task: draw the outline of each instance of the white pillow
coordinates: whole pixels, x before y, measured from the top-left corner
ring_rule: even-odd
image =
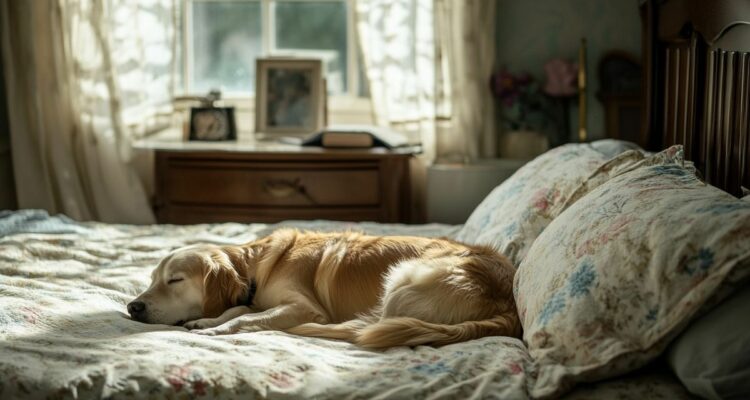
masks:
[[[584,144],[568,144],[552,149],[526,164],[491,192],[473,212],[457,236],[457,240],[473,244],[487,244],[491,245],[507,256],[517,267],[533,241],[558,214],[572,201],[570,197],[574,194],[576,199],[586,192],[579,187],[585,182],[612,156],[639,147],[629,142],[608,139]],[[607,174],[603,172],[597,182],[602,182]],[[590,184],[584,190],[590,190],[594,185]],[[640,155],[638,151],[631,152]]]
[[[681,146],[676,146],[628,167],[580,198],[554,220],[532,245],[515,276],[514,295],[524,330],[524,339],[537,368],[538,378],[529,389],[532,397],[558,396],[577,382],[597,380],[622,374],[643,365],[658,355],[702,307],[726,292],[726,282],[737,282],[750,274],[750,204],[701,182],[690,165],[683,163]]]
[[[750,286],[746,285],[707,314],[694,321],[670,346],[667,355],[668,362],[679,379],[689,391],[704,398],[713,399],[750,399],[750,319],[747,314],[750,309]]]

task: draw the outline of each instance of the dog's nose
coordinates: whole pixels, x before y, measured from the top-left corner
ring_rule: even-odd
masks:
[[[133,317],[140,314],[144,312],[146,307],[145,303],[141,301],[132,301],[134,302],[130,302],[127,306],[128,313]]]

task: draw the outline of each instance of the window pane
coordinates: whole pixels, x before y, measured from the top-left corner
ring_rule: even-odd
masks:
[[[274,5],[275,23],[275,47],[281,55],[287,52],[297,55],[323,59],[326,70],[327,86],[329,93],[341,93],[347,91],[347,7],[344,1],[310,2],[288,1],[275,1]]]
[[[255,61],[262,53],[261,2],[249,1],[193,1],[192,6],[192,74],[191,91],[195,93],[207,92],[213,88],[219,88],[224,92],[254,92],[255,82]]]

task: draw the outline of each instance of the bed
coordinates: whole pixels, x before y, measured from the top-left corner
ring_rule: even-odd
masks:
[[[647,58],[645,131],[655,155],[628,143],[610,141],[562,146],[540,156],[493,190],[462,226],[288,221],[276,225],[240,224],[128,226],[77,222],[36,210],[0,213],[0,398],[452,398],[685,399],[694,397],[662,354],[670,352],[692,326],[745,284],[750,276],[750,202],[735,198],[749,185],[748,94],[741,90],[710,95],[714,87],[747,87],[727,84],[727,77],[750,83],[747,53],[731,55],[742,61],[730,68],[718,61],[720,38],[745,27],[736,23],[736,14],[705,13],[699,2],[673,0],[665,2],[642,1]],[[448,238],[494,245],[519,267],[513,289],[524,328],[524,339],[492,337],[441,347],[394,348],[383,352],[366,351],[344,342],[298,337],[275,331],[211,337],[190,334],[185,328],[135,323],[125,315],[125,304],[148,285],[150,271],[170,250],[193,243],[240,244],[263,236],[282,226],[324,231],[353,230],[379,235],[398,234]],[[731,106],[730,122],[716,129],[716,108],[723,113]],[[692,79],[669,79],[685,70]],[[707,64],[726,71],[715,77]],[[701,175],[718,188],[705,185]]]
[[[184,328],[148,325],[132,322],[125,314],[124,305],[149,283],[149,273],[159,260],[175,247],[201,242],[229,244],[243,243],[271,232],[279,225],[234,224],[179,226],[164,225],[143,227],[74,222],[63,217],[51,217],[41,210],[5,213],[0,250],[0,398],[120,398],[132,396],[152,398],[207,396],[222,398],[262,396],[266,397],[363,398],[465,398],[474,397],[525,398],[526,374],[532,364],[521,340],[495,337],[435,349],[428,347],[394,349],[384,352],[370,352],[342,342],[292,336],[275,332],[208,337],[188,333]],[[598,398],[639,393],[647,397],[690,398],[672,376],[658,370],[582,389],[569,398]],[[455,236],[459,227],[437,224],[414,226],[381,224],[289,221],[280,225],[317,230],[359,230],[374,234],[403,234],[425,236]]]

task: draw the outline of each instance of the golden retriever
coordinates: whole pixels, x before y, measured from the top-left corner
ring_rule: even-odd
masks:
[[[489,247],[465,245],[451,240],[398,236],[375,237],[354,233],[317,233],[286,229],[276,231],[265,238],[239,246],[200,245],[178,250],[163,259],[153,272],[151,286],[127,306],[132,319],[146,323],[180,325],[201,334],[215,335],[266,330],[278,330],[298,335],[345,340],[367,348],[426,345],[439,346],[494,335],[519,337],[521,329],[512,292],[514,269],[507,259]]]

